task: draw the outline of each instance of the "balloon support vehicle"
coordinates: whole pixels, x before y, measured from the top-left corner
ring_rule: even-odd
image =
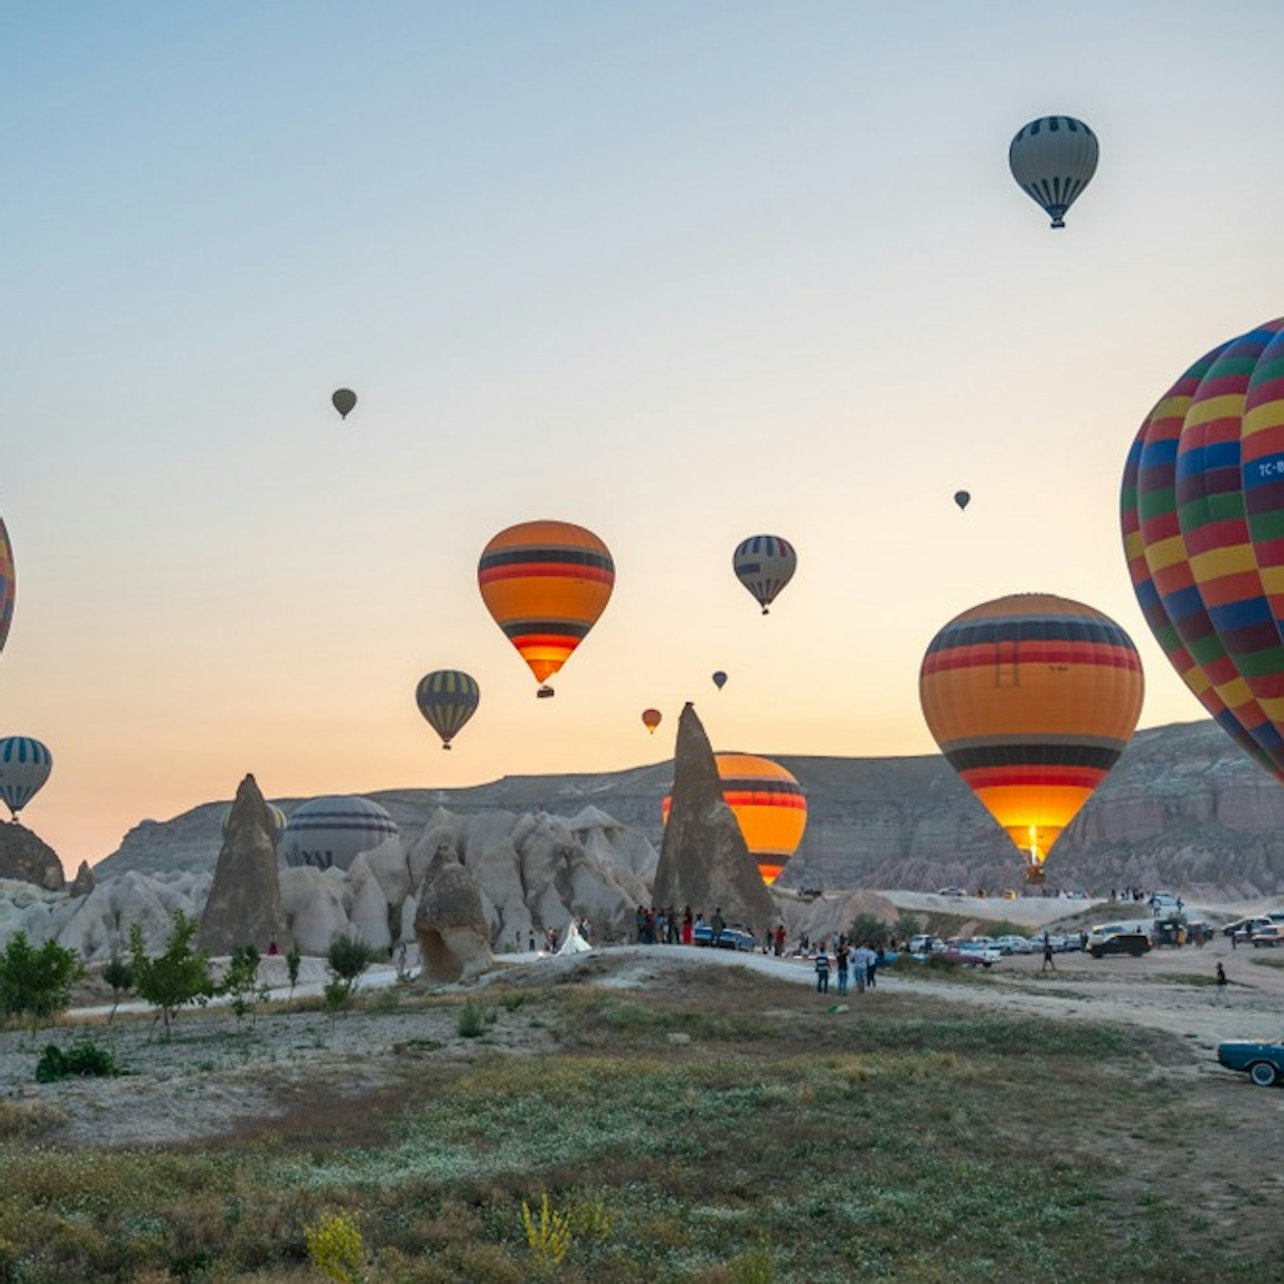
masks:
[[[724,928],[719,939],[717,948],[747,952],[753,952],[756,946],[755,938],[749,933],[735,928]],[[695,945],[708,947],[713,944],[711,928],[706,924],[700,924],[693,929],[692,939]]]
[[[1231,1070],[1248,1073],[1253,1084],[1263,1087],[1269,1087],[1284,1080],[1284,1042],[1263,1042],[1229,1041],[1218,1044],[1217,1059],[1221,1065]]]

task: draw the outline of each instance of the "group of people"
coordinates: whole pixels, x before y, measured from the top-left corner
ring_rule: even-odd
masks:
[[[686,906],[680,912],[673,907],[646,907],[638,905],[635,914],[636,940],[638,944],[692,944],[696,927],[703,926],[705,921],[703,913],[693,914],[690,906]],[[726,925],[719,907],[708,924],[716,939],[725,929]]]
[[[823,940],[817,946],[814,965],[816,972],[818,993],[828,994],[831,972],[836,974],[838,995],[848,994],[849,978],[854,976],[857,992],[862,993],[876,987],[878,968],[881,956],[879,951],[865,943],[853,946],[841,934],[835,944],[832,959]]]

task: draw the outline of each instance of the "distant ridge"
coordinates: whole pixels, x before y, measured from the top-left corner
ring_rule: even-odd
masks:
[[[1057,845],[1048,863],[1049,888],[1083,888],[1100,894],[1121,886],[1169,887],[1226,899],[1284,892],[1284,788],[1251,762],[1212,721],[1157,727],[1137,733],[1117,767]],[[940,755],[891,758],[844,758],[770,754],[800,780],[809,798],[809,825],[801,847],[781,878],[781,886],[930,889],[949,884],[995,891],[1020,885],[1020,860],[1009,843]],[[660,801],[671,781],[670,761],[611,773],[505,777],[491,783],[460,789],[394,789],[368,794],[388,809],[408,839],[416,835],[439,805],[459,813],[545,811],[570,818],[589,804],[661,844]],[[213,869],[228,802],[210,802],[165,822],[145,822],[128,832],[119,849],[96,866],[96,874]],[[289,813],[302,799],[274,799]]]

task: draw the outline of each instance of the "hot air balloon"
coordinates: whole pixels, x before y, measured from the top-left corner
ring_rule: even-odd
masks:
[[[653,708],[648,708],[642,712],[641,719],[650,734],[653,734],[662,721],[662,715],[660,711]]]
[[[726,672],[718,670],[714,672],[712,676],[712,680],[717,689],[721,690],[725,685],[728,679]]]
[[[36,739],[23,736],[11,736],[0,739],[0,797],[7,805],[14,819],[46,782],[52,770],[52,757],[47,747]]]
[[[1284,782],[1284,548],[1280,543],[1284,511],[1284,333],[1284,318],[1266,323],[1215,348],[1190,367],[1157,404],[1140,428],[1126,462],[1121,501],[1125,553],[1141,610],[1170,662],[1211,715],[1257,762]]]
[[[964,490],[960,490],[954,494],[954,501],[961,510],[965,510],[970,502],[971,498],[970,493]]]
[[[3,650],[11,626],[16,596],[16,576],[12,548],[4,521],[0,517],[0,651]]]
[[[759,535],[747,538],[738,545],[733,556],[733,568],[735,575],[760,605],[764,615],[768,614],[770,605],[792,578],[796,570],[797,558],[794,548],[786,541],[773,535]]]
[[[357,395],[352,391],[345,388],[340,388],[333,393],[331,398],[333,406],[344,420],[353,409],[357,403]]]
[[[418,683],[415,696],[420,713],[441,738],[443,750],[450,750],[452,739],[472,717],[479,705],[479,688],[477,682],[467,673],[454,670],[439,670],[425,675]]]
[[[386,809],[371,800],[357,796],[327,796],[310,800],[296,808],[290,818],[282,840],[286,865],[293,867],[308,865],[323,869],[332,867],[347,870],[359,853],[372,850],[389,838],[399,836],[398,827]]]
[[[610,599],[615,576],[613,559],[607,547],[595,534],[579,526],[559,521],[535,521],[518,524],[499,533],[488,543],[481,556],[478,571],[479,587],[486,607],[541,684],[559,670],[594,625]],[[554,695],[552,689],[542,684],[537,694],[542,697]]]
[[[1074,601],[1043,594],[1016,594],[974,607],[947,623],[931,642],[920,669],[920,699],[927,724],[943,754],[1025,857],[1027,880],[1042,882],[1044,862],[1060,835],[1118,759],[1140,716],[1144,687],[1140,658],[1124,630],[1102,613]]]
[[[1064,215],[1093,177],[1098,163],[1099,149],[1097,137],[1086,124],[1069,116],[1050,116],[1036,119],[1020,129],[1010,144],[1009,159],[1011,171],[1019,186],[1050,215],[1052,228],[1064,228]]]
[[[797,779],[784,768],[768,759],[740,753],[717,753],[715,757],[725,801],[735,815],[742,834],[766,884],[773,884],[800,843],[806,826],[807,808],[805,797]],[[662,800],[662,819],[666,824],[671,806],[671,794]]]
[[[287,818],[283,810],[275,804],[268,802],[266,806],[271,830],[271,837],[274,845],[279,844],[288,823]],[[225,838],[226,836],[231,816],[231,809],[223,817],[221,828]]]

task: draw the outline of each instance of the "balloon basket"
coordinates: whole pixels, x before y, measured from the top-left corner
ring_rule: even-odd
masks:
[[[1028,865],[1025,870],[1025,881],[1027,885],[1042,885],[1045,881],[1045,871],[1042,866],[1032,865]]]
[[[552,688],[545,685],[540,687],[535,694],[538,699],[546,699],[551,698],[556,694]]]
[[[450,751],[453,747],[448,743],[443,743],[442,746],[443,751]]]

